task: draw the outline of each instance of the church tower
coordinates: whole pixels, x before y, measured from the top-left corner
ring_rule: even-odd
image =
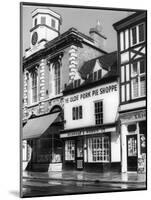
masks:
[[[30,30],[30,47],[27,51],[26,49],[26,57],[27,57],[36,52],[44,48],[45,43],[52,40],[58,36],[59,36],[60,32],[61,18],[61,16],[55,12],[47,8],[37,8],[39,9],[35,9],[32,13],[32,27]]]

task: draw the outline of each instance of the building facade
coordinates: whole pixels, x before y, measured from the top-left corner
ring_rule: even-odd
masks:
[[[137,171],[145,171],[146,159],[146,103],[146,44],[147,40],[146,35],[147,26],[146,21],[146,12],[138,12],[118,22],[113,25],[117,32],[118,44],[118,66],[120,70],[120,107],[119,112],[121,127],[121,146],[122,152],[121,156],[122,164],[122,172]]]
[[[120,171],[121,169],[120,135],[118,121],[119,95],[119,88],[117,64],[117,52],[115,52],[96,58],[84,63],[84,64],[77,73],[73,82],[69,84],[63,93],[64,95],[64,130],[60,134],[64,144],[63,159],[63,168],[66,170],[70,169],[75,170],[98,171],[102,172],[107,171]]]
[[[64,121],[63,117],[64,103],[63,94],[62,92],[68,83],[72,81],[75,77],[76,73],[83,63],[89,59],[92,59],[101,55],[105,55],[106,53],[102,48],[106,39],[99,30],[100,24],[97,24],[96,28],[90,30],[90,36],[85,35],[74,28],[72,28],[60,35],[60,27],[62,23],[62,19],[60,15],[49,9],[38,8],[32,12],[32,27],[30,31],[30,48],[26,49],[25,55],[23,59],[23,138],[23,150],[24,168],[28,170],[41,170],[45,171],[52,170],[55,166],[55,170],[62,170],[62,141],[59,136],[59,130],[63,130]]]

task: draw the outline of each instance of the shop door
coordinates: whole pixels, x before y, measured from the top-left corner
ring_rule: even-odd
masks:
[[[131,135],[127,136],[127,170],[130,171],[137,171],[137,135]]]
[[[84,140],[81,139],[77,140],[77,145],[76,160],[76,167],[78,170],[82,170],[83,168],[83,141]]]

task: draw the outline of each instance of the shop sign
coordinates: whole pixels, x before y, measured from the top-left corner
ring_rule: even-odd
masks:
[[[121,120],[121,122],[130,122],[134,121],[145,120],[146,118],[146,112],[144,109],[143,111],[139,111],[131,113],[124,114],[120,116]]]
[[[82,100],[97,96],[104,94],[113,92],[117,92],[118,88],[117,89],[117,84],[111,84],[113,85],[109,85],[102,87],[97,88],[83,92],[84,93],[77,94],[73,96],[65,98],[65,103],[76,102],[74,101]]]
[[[111,132],[116,131],[116,128],[114,127],[112,128],[105,128],[91,129],[87,130],[75,131],[67,133],[64,133],[60,135],[61,138],[72,137],[86,135],[101,134],[99,133]]]

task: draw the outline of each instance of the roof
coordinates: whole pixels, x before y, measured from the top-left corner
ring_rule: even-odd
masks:
[[[40,59],[40,57],[42,57],[48,54],[54,54],[54,51],[55,53],[57,49],[59,50],[63,48],[61,47],[65,47],[74,42],[84,42],[91,46],[93,48],[98,50],[98,51],[103,53],[106,54],[107,52],[101,49],[96,46],[95,47],[94,41],[91,37],[84,34],[80,32],[76,29],[75,28],[71,28],[65,32],[61,34],[57,37],[50,41],[49,41],[45,44],[45,48],[38,51],[34,53],[28,57],[27,58],[23,58],[23,64],[25,65],[31,63],[36,60]]]
[[[147,16],[147,11],[143,10],[144,11],[138,11],[123,19],[113,24],[114,29],[118,31],[125,28],[126,27],[127,27],[135,23],[140,20],[141,20]]]
[[[88,61],[84,63],[82,67],[80,68],[79,72],[82,78],[84,79],[88,78],[86,77],[92,73],[95,66],[96,60],[100,60],[98,61],[102,64],[102,68],[106,69],[107,70],[111,69],[110,70],[110,75],[113,72],[117,71],[117,51],[114,51],[114,52],[104,55]]]
[[[73,83],[70,83],[63,92],[64,92],[64,94],[79,90],[80,90],[90,87],[96,86],[96,85],[108,83],[116,80],[119,75],[119,71],[117,65],[117,51],[115,51],[110,53],[94,59],[88,61],[84,63],[82,67],[80,68],[79,72],[80,74],[82,79],[86,79],[85,80],[78,88],[73,88]],[[107,70],[108,70],[108,72],[104,77],[99,80],[95,80],[95,82],[90,75],[91,75],[95,66],[95,64],[98,59],[99,61],[102,65],[101,67]]]

